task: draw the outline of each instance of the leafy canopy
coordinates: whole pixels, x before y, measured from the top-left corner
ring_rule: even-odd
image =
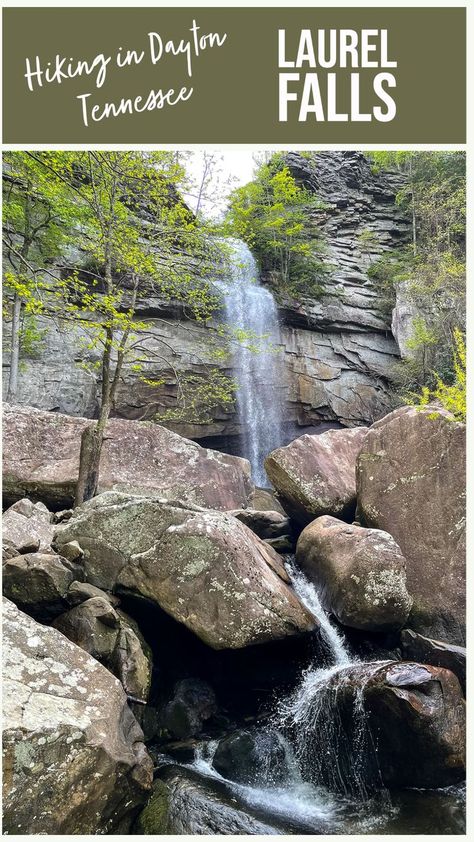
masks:
[[[284,156],[277,154],[260,166],[254,180],[248,184],[235,190],[231,195],[225,225],[226,233],[243,239],[254,252],[261,271],[269,275],[273,280],[277,288],[298,298],[303,295],[318,296],[323,292],[322,281],[327,270],[323,260],[324,249],[314,216],[324,205],[310,192],[298,184],[285,163]]]

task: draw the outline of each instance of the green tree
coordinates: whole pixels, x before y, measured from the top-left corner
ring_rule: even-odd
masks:
[[[34,329],[34,316],[42,306],[33,265],[48,265],[61,254],[68,241],[67,232],[73,215],[73,205],[71,193],[64,183],[50,178],[45,167],[27,152],[5,152],[3,163],[3,222],[2,237],[5,257],[7,264],[4,274],[4,314],[11,320],[10,361],[7,400],[14,403],[17,397],[19,365],[21,352],[31,350],[32,342],[41,340],[41,334]],[[56,153],[43,153],[45,161],[52,163],[56,160]]]
[[[297,296],[304,294],[317,295],[322,292],[321,282],[327,270],[323,259],[324,247],[313,215],[324,206],[310,191],[297,184],[281,155],[275,155],[261,164],[253,181],[231,193],[225,225],[226,232],[244,240],[255,253],[261,271],[272,275],[281,289]]]
[[[452,383],[446,384],[440,376],[436,374],[436,384],[434,388],[424,387],[419,395],[408,396],[407,401],[418,406],[425,406],[432,403],[437,403],[450,412],[456,420],[465,422],[467,405],[466,396],[466,385],[467,381],[466,370],[466,348],[464,336],[460,330],[456,329],[454,335],[453,366],[455,377]]]
[[[222,257],[218,242],[214,245],[180,198],[178,188],[184,175],[181,165],[171,153],[111,152],[86,152],[28,153],[43,179],[43,172],[52,188],[52,204],[65,193],[74,209],[68,234],[84,256],[81,268],[64,268],[61,277],[24,259],[22,264],[29,273],[28,289],[23,291],[32,311],[49,316],[60,316],[61,320],[84,329],[88,349],[96,352],[100,374],[99,418],[84,431],[81,444],[80,467],[75,503],[79,504],[96,493],[104,431],[113,407],[125,365],[131,366],[148,384],[147,368],[159,354],[147,345],[148,323],[136,315],[140,297],[155,291],[182,301],[196,320],[209,319],[219,303],[206,276]],[[216,399],[221,401],[224,384],[219,380]],[[207,389],[206,400],[213,400]]]
[[[411,245],[383,255],[369,268],[369,274],[383,292],[389,306],[394,307],[398,291],[413,304],[413,312],[419,314],[413,321],[413,336],[411,342],[411,359],[405,360],[399,373],[403,385],[434,387],[437,375],[448,382],[454,378],[453,355],[456,331],[465,331],[465,156],[462,152],[410,151],[369,153],[375,169],[397,167],[406,179],[397,196],[397,202],[410,214],[412,226]]]

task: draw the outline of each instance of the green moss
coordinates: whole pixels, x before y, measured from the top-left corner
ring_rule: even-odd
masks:
[[[156,834],[159,835],[171,835],[172,831],[169,828],[169,791],[167,785],[161,781],[157,781],[154,785],[153,793],[137,820],[136,825],[136,829],[137,833],[148,835]]]

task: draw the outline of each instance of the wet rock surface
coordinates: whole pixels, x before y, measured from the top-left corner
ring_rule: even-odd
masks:
[[[401,663],[383,667],[370,679],[365,688],[365,704],[369,717],[370,727],[375,739],[380,772],[385,785],[391,787],[413,787],[432,788],[448,786],[464,779],[465,775],[465,705],[458,679],[448,670],[437,667],[412,663]]]
[[[286,752],[284,744],[280,734],[275,730],[265,726],[260,728],[243,729],[234,733],[219,742],[213,758],[213,766],[223,777],[244,784],[269,786],[281,784],[289,775]]]
[[[173,766],[165,766],[160,773],[159,779],[155,782],[152,796],[136,822],[136,832],[140,834],[179,835],[213,835],[217,834],[236,835],[263,835],[279,833],[277,829],[251,815],[248,810],[237,804],[236,800],[225,786],[217,782],[204,779],[192,771]]]
[[[465,483],[466,449],[465,426],[453,420],[450,415],[438,407],[427,408],[401,407],[372,426],[363,442],[357,465],[358,510],[363,525],[389,531],[399,545],[406,560],[407,587],[414,600],[408,625],[416,632],[460,645],[465,643]]]
[[[54,629],[42,626],[20,611],[8,599],[3,602],[4,710],[3,756],[4,784],[4,834],[58,834],[109,833],[119,826],[125,833],[138,808],[146,799],[152,785],[152,765],[143,742],[143,735],[126,702],[126,697],[120,683],[100,664]]]

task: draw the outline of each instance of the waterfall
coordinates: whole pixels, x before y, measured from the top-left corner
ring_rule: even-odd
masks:
[[[281,409],[282,369],[280,359],[280,335],[277,306],[271,292],[258,284],[258,272],[256,263],[248,247],[243,241],[231,239],[232,259],[232,269],[230,281],[220,285],[223,293],[227,322],[235,338],[233,350],[233,367],[238,384],[237,397],[238,416],[242,431],[242,455],[250,461],[253,479],[257,486],[268,486],[268,481],[264,467],[264,458],[274,449],[282,444]]]
[[[327,646],[332,660],[336,666],[346,666],[350,664],[351,660],[346,648],[344,640],[342,636],[331,623],[320,602],[316,587],[306,577],[303,572],[296,567],[294,561],[288,558],[285,566],[290,577],[293,588],[303,603],[316,618],[319,622],[322,635]]]
[[[327,786],[330,790],[364,799],[368,797],[373,782],[380,787],[381,783],[375,747],[368,726],[364,704],[365,684],[384,661],[363,663],[351,657],[342,636],[330,621],[320,602],[316,587],[289,561],[286,565],[294,589],[302,601],[319,621],[322,637],[328,649],[332,663],[327,667],[311,666],[303,672],[300,683],[293,693],[279,703],[274,719],[281,731],[291,734],[296,757],[305,774],[314,784]]]

